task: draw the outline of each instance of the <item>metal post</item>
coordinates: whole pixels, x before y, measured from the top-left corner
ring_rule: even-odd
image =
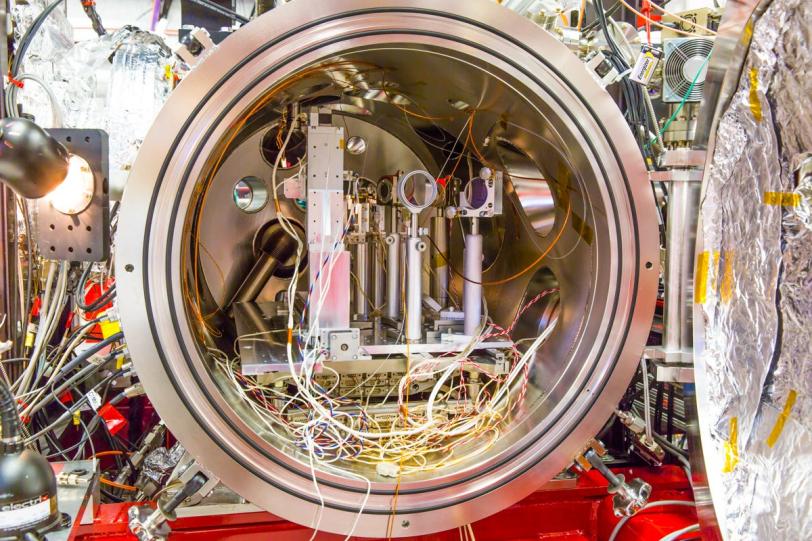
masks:
[[[433,270],[431,282],[430,294],[440,305],[444,307],[448,305],[449,272],[448,261],[449,254],[448,247],[448,222],[443,213],[443,209],[439,209],[437,216],[432,217],[431,223],[431,227],[433,243],[431,249],[431,258],[430,265]]]
[[[482,268],[483,238],[479,231],[479,219],[474,217],[471,221],[471,233],[466,235],[464,254],[464,274],[463,293],[464,325],[464,334],[468,336],[476,335],[481,324],[482,310]]]
[[[697,182],[683,181],[669,182],[669,193],[666,232],[666,255],[664,318],[663,347],[666,354],[678,352],[691,352],[693,344],[692,331],[692,287],[691,278],[693,266],[697,208],[701,184]]]
[[[422,253],[426,248],[425,242],[419,237],[418,220],[418,214],[412,214],[411,220],[410,235],[407,241],[407,254],[406,311],[407,309],[405,335],[408,341],[416,341],[422,339]]]
[[[353,265],[355,270],[355,292],[354,296],[355,304],[355,308],[354,312],[359,320],[366,320],[369,315],[369,301],[368,297],[369,293],[369,244],[366,242],[360,242],[355,245],[355,256],[353,261]]]
[[[391,220],[392,224],[391,229],[391,233],[386,237],[385,241],[387,245],[387,258],[386,297],[387,309],[386,314],[389,319],[396,320],[400,319],[401,305],[401,287],[400,264],[401,257],[400,252],[401,243],[399,231],[399,210],[393,207]]]

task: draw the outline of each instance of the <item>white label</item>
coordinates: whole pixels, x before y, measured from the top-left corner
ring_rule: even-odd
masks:
[[[95,391],[91,390],[91,391],[87,393],[87,400],[89,404],[96,412],[101,405],[101,396]]]
[[[50,499],[43,496],[44,499],[34,499],[16,504],[10,504],[3,506],[0,510],[0,529],[10,529],[22,526],[33,524],[45,519],[50,516],[51,506]]]

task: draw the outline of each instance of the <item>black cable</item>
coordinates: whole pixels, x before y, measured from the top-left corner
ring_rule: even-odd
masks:
[[[583,26],[581,30],[583,34],[584,33],[588,32],[598,27],[601,22],[597,19]],[[617,1],[605,11],[607,17],[612,16],[616,13],[621,6],[621,4],[619,1]],[[595,0],[599,2],[603,0],[601,0]]]
[[[107,384],[114,379],[124,374],[129,368],[122,368],[112,373],[98,383],[80,398],[63,414],[59,418],[25,440],[27,442],[34,442],[48,432],[52,431],[64,422],[68,420],[70,416],[88,400],[90,393],[95,392],[101,387]],[[107,403],[113,406],[121,402],[126,396],[123,391]],[[100,417],[96,416],[91,422],[91,426],[95,426]]]
[[[29,28],[21,38],[11,66],[11,74],[13,78],[17,77],[23,60],[35,36],[39,29],[48,17],[63,0],[56,0],[45,7],[41,13],[34,20]]]
[[[110,361],[114,359],[117,353],[112,353],[107,356],[103,362],[87,366],[68,379],[57,388],[53,388],[59,379],[55,379],[52,383],[48,396],[44,397],[32,407],[28,414],[31,415],[39,411],[53,402],[59,400],[59,396],[63,394],[68,389],[79,385],[92,375],[99,371]],[[63,376],[63,372],[60,372],[59,376]]]
[[[227,17],[234,21],[244,24],[248,23],[249,19],[228,8],[221,6],[209,0],[189,0],[192,2],[208,9],[214,13]]]
[[[98,310],[110,301],[115,293],[116,287],[114,284],[100,295],[101,296],[88,304],[84,303],[85,289],[93,264],[88,264],[82,273],[76,286],[74,294],[74,301],[77,307],[86,312],[90,312]],[[103,286],[100,283],[100,288]]]
[[[666,437],[669,441],[673,441],[674,429],[674,408],[675,390],[675,386],[671,384],[668,384],[668,401],[666,423]]]
[[[124,333],[118,332],[91,346],[88,349],[84,350],[73,359],[65,364],[61,369],[59,373],[67,373],[80,364],[109,345],[122,339]]]
[[[3,438],[0,441],[0,450],[3,454],[19,452],[22,448],[22,442],[19,438],[21,427],[20,417],[17,408],[17,403],[13,393],[4,381],[0,378],[0,436]]]

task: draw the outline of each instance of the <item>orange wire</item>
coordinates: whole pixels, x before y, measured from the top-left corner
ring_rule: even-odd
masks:
[[[577,27],[577,31],[581,31],[584,19],[586,6],[586,0],[581,0],[578,18]]]
[[[123,490],[130,491],[137,491],[138,488],[130,485],[120,484],[100,476],[100,483],[116,488]]]
[[[99,458],[109,456],[119,456],[124,454],[124,452],[119,450],[109,450],[107,451],[103,451],[99,452],[94,455],[94,458]]]

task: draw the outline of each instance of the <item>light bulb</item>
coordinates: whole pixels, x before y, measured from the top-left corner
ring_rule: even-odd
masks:
[[[69,158],[68,172],[62,183],[47,196],[50,203],[57,211],[69,215],[75,215],[85,210],[91,202],[94,194],[94,176],[90,166],[84,158],[72,154]]]

